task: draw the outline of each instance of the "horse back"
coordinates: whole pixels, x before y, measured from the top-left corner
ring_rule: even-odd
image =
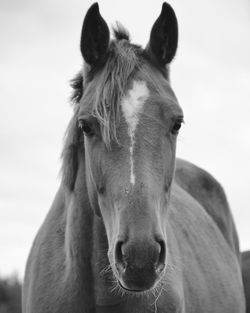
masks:
[[[201,205],[214,221],[238,259],[240,261],[239,243],[236,229],[232,215],[224,190],[217,180],[210,174],[204,170],[191,163],[178,158],[176,161],[175,180],[176,183],[197,201],[198,201]]]

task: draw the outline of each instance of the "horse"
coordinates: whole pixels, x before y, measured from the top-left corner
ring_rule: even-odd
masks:
[[[131,43],[127,30],[119,23],[113,30],[113,39],[107,24],[100,13],[98,3],[94,3],[88,10],[83,22],[80,43],[83,66],[72,82],[73,91],[72,98],[74,113],[67,130],[62,155],[62,177],[60,186],[52,205],[35,239],[27,262],[23,288],[22,305],[23,313],[116,313],[156,312],[161,313],[236,313],[245,313],[245,302],[241,271],[238,237],[230,209],[223,188],[209,173],[189,162],[176,158],[176,141],[185,117],[170,83],[169,74],[170,64],[176,54],[178,42],[178,21],[173,9],[168,3],[163,3],[160,15],[152,26],[148,44],[145,48]]]
[[[250,313],[250,251],[245,251],[241,253],[242,259],[242,273],[244,286],[246,301],[246,313]]]

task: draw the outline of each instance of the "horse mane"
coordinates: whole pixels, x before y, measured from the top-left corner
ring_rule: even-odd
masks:
[[[72,94],[70,98],[72,104],[78,104],[80,101],[82,97],[83,93],[83,76],[81,72],[80,72],[71,80],[70,85],[71,86],[73,90]]]
[[[61,169],[62,179],[63,184],[70,190],[73,190],[78,167],[78,152],[79,148],[80,136],[77,126],[77,113],[79,109],[79,105],[73,115],[65,133],[64,140],[64,145],[61,156],[62,160],[62,165]],[[82,146],[84,150],[84,142]]]

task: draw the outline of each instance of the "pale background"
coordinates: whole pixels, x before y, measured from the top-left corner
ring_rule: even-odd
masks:
[[[92,1],[66,0],[0,0],[0,275],[8,275],[16,270],[22,279],[26,259],[33,239],[49,208],[60,181],[59,169],[63,135],[72,113],[68,101],[70,93],[68,82],[80,68],[82,62],[79,50],[79,39],[83,17]],[[178,148],[178,155],[192,161],[210,171],[223,185],[227,193],[237,225],[242,249],[250,249],[250,206],[249,202],[250,188],[250,2],[246,0],[171,0],[179,21],[180,37],[178,54],[172,66],[172,84],[185,114],[185,124],[179,137]],[[118,20],[128,28],[135,43],[146,44],[152,24],[160,13],[162,0],[115,1],[99,0],[102,15],[110,25]]]

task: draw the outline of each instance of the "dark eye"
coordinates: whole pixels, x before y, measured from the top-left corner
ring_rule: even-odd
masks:
[[[78,121],[78,126],[83,132],[86,136],[91,136],[93,135],[93,131],[91,125],[89,121],[82,119]]]
[[[171,131],[171,133],[175,135],[178,134],[179,131],[181,127],[183,120],[176,120],[173,125]]]

